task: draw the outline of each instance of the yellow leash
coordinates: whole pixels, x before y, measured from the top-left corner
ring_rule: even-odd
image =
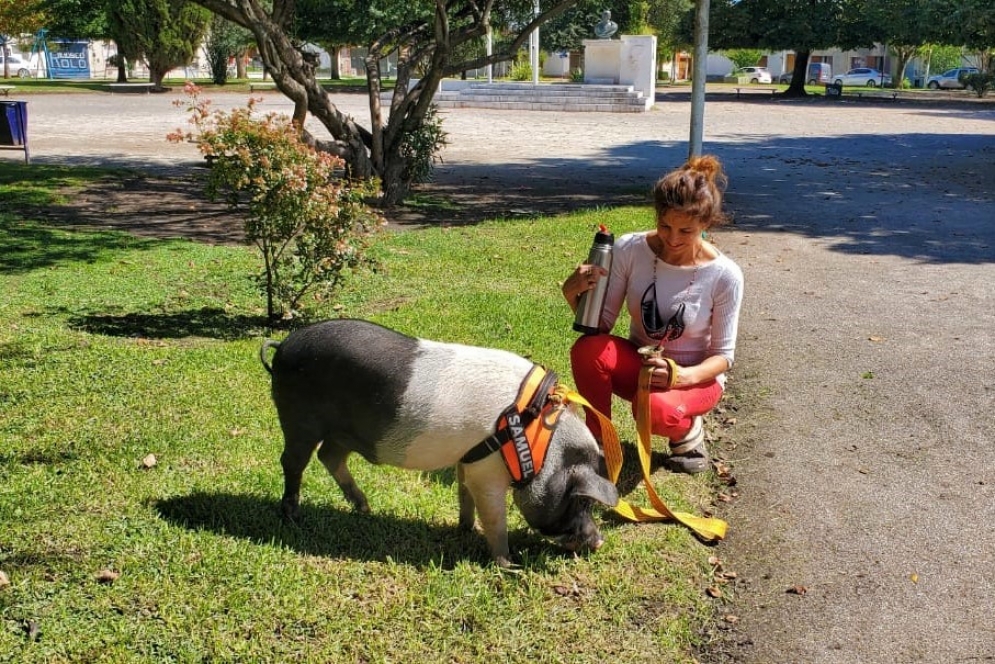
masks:
[[[671,511],[656,492],[651,481],[651,432],[649,404],[651,367],[646,365],[640,372],[637,396],[637,432],[639,440],[637,447],[641,464],[644,485],[653,509],[634,506],[621,498],[614,511],[627,520],[635,522],[675,521],[687,527],[704,540],[710,542],[724,539],[727,529],[727,522],[716,518],[698,517],[688,513]],[[611,421],[597,410],[585,399],[575,392],[566,392],[564,400],[575,402],[589,409],[600,421],[602,433],[602,441],[609,477],[612,482],[617,484],[623,462],[623,453],[617,433]]]

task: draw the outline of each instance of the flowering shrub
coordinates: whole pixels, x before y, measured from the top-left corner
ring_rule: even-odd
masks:
[[[306,145],[288,116],[273,113],[258,117],[256,111],[257,99],[250,99],[246,107],[226,112],[211,109],[209,100],[200,98],[200,88],[188,82],[184,90],[191,100],[189,109],[196,132],[176,131],[167,137],[173,142],[193,140],[211,164],[206,193],[213,201],[223,197],[231,210],[243,213],[245,237],[260,249],[265,267],[258,281],[267,298],[267,312],[271,323],[301,314],[308,294],[318,301],[327,298],[342,281],[345,270],[374,265],[366,253],[371,236],[384,224],[383,218],[363,201],[376,193],[376,183],[346,182],[337,177],[343,165],[340,159]]]

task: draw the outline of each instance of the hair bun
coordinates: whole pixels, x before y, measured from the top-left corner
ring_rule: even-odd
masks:
[[[726,184],[726,177],[721,164],[717,157],[713,155],[703,155],[689,158],[685,166],[686,169],[703,175],[711,182],[716,183],[720,188],[724,189]]]

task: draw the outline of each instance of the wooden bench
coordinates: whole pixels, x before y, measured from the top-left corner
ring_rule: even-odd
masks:
[[[109,83],[105,85],[112,92],[129,92],[150,93],[154,88],[154,84],[150,82],[141,82],[139,83]]]
[[[261,91],[276,90],[276,83],[250,83],[249,86],[250,92]]]
[[[769,88],[747,87],[735,87],[736,94],[736,98],[739,99],[741,92],[768,92],[772,94],[776,94],[779,90],[776,88]]]
[[[888,90],[876,90],[867,90],[847,91],[847,94],[851,95],[855,95],[860,99],[865,95],[869,98],[882,98],[882,99],[890,97],[893,101],[897,100],[899,91],[895,90],[888,91]]]
[[[5,97],[9,97],[10,92],[14,90],[16,86],[2,85],[0,88],[0,93]]]

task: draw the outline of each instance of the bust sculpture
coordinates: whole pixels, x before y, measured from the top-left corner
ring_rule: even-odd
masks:
[[[602,12],[601,20],[594,26],[595,35],[600,39],[609,39],[618,31],[618,25],[611,20],[611,13],[608,9]]]

